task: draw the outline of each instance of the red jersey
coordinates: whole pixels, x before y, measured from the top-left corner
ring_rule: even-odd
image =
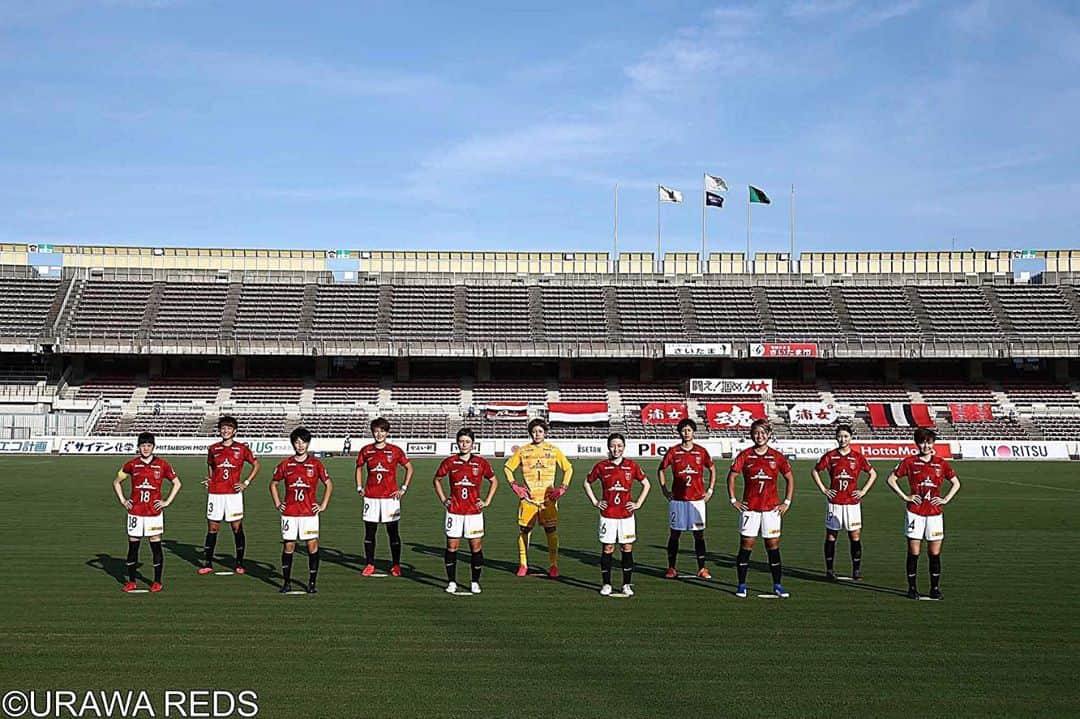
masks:
[[[923,500],[921,504],[907,503],[908,512],[924,516],[935,516],[943,513],[943,507],[931,504],[930,500],[939,496],[943,479],[952,479],[956,476],[948,461],[933,455],[928,461],[915,456],[907,456],[897,465],[893,472],[898,477],[907,477],[909,484],[909,494],[919,494]]]
[[[872,467],[861,453],[852,448],[846,456],[835,449],[824,454],[815,465],[815,469],[819,472],[827,470],[830,478],[830,488],[838,493],[829,501],[834,504],[839,504],[843,505],[860,503],[860,499],[851,495],[858,487],[858,476],[863,472],[869,473]]]
[[[215,443],[208,448],[207,460],[210,476],[208,491],[212,494],[235,494],[234,485],[242,480],[242,471],[244,462],[254,464],[256,459],[247,444],[234,441],[227,446],[222,442]]]
[[[154,508],[153,503],[162,499],[162,484],[164,479],[173,480],[178,476],[168,462],[158,457],[152,457],[149,462],[145,461],[139,456],[123,464],[121,471],[131,477],[132,486],[130,499],[133,505],[129,510],[129,514],[140,516],[155,516],[160,514],[161,510]]]
[[[772,511],[780,504],[777,486],[779,475],[791,473],[791,468],[786,456],[769,446],[765,453],[760,455],[755,452],[752,446],[745,449],[737,455],[729,471],[742,474],[744,478],[744,491],[743,500],[751,511]]]
[[[364,492],[365,496],[372,498],[390,498],[392,494],[399,489],[396,481],[397,471],[397,465],[406,466],[410,460],[398,446],[387,443],[383,448],[379,449],[373,443],[365,446],[359,451],[356,464],[357,467],[365,466],[367,470]]]
[[[689,449],[684,449],[680,443],[667,450],[660,465],[660,470],[673,467],[672,495],[674,500],[695,501],[703,499],[705,495],[704,474],[705,469],[713,467],[713,462],[708,450],[696,444]]]
[[[472,455],[466,460],[459,455],[452,455],[443,460],[436,472],[436,479],[449,475],[450,489],[450,505],[448,511],[454,514],[478,514],[482,511],[478,504],[483,479],[493,480],[494,472],[488,461],[480,456]]]
[[[588,475],[586,481],[592,483],[599,480],[602,488],[602,500],[607,503],[607,508],[600,511],[602,517],[623,519],[630,517],[631,513],[626,507],[626,503],[631,500],[631,489],[634,481],[641,482],[646,478],[644,473],[638,464],[626,458],[617,464],[609,459],[598,462],[592,469]]]
[[[285,508],[282,512],[283,516],[315,516],[314,507],[317,503],[316,490],[320,482],[324,484],[329,478],[321,460],[309,456],[303,461],[298,461],[294,456],[281,461],[274,470],[273,481],[285,481],[286,494],[284,500]]]

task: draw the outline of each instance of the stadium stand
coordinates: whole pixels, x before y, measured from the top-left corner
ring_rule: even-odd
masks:
[[[1022,424],[1017,421],[1007,418],[998,418],[990,422],[968,423],[958,423],[951,425],[956,436],[961,439],[968,440],[1028,440],[1032,438]]]
[[[477,341],[490,340],[529,341],[535,338],[531,324],[534,313],[530,308],[529,290],[524,287],[490,286],[468,286],[465,291],[466,301],[466,312],[465,335],[468,340]]]
[[[135,337],[142,327],[149,303],[153,283],[146,281],[125,281],[90,280],[82,284],[74,311],[68,323],[68,335],[76,337],[111,337],[122,338]]]
[[[942,341],[973,339],[1000,339],[1003,335],[1001,328],[986,297],[978,286],[919,286],[915,288],[935,340]]]
[[[578,380],[576,381],[564,381],[559,384],[558,392],[560,401],[607,401],[608,397],[606,383],[602,380]]]
[[[177,436],[188,437],[201,435],[206,416],[204,412],[179,412],[155,414],[151,412],[139,412],[133,418],[129,425],[125,427],[127,434],[131,434],[148,431],[160,436]]]
[[[826,288],[816,287],[789,287],[777,288],[769,287],[764,289],[772,321],[775,323],[775,335],[777,339],[794,341],[821,340],[838,337],[843,333],[836,311]]]
[[[616,302],[620,335],[623,341],[638,342],[663,340],[686,341],[687,333],[684,318],[688,310],[681,302],[678,291],[675,287],[653,286],[616,287]]]
[[[377,286],[342,284],[321,284],[316,286],[311,329],[311,338],[318,340],[370,341],[377,339],[377,326],[379,314],[379,290]]]
[[[897,402],[908,403],[912,401],[910,394],[904,386],[890,385],[875,381],[835,380],[831,382],[832,392],[837,402],[863,406],[868,402]]]
[[[137,383],[134,377],[125,376],[105,377],[94,377],[83,381],[81,385],[69,386],[66,392],[66,397],[70,399],[90,400],[99,399],[129,401],[136,390]]]
[[[454,317],[455,313],[454,296],[454,288],[447,286],[424,286],[403,285],[391,287],[389,292],[390,302],[388,321],[390,338],[408,340],[451,340],[455,337]]]
[[[908,338],[920,336],[920,328],[913,309],[904,293],[884,291],[879,287],[841,287],[839,293],[846,310],[853,339],[865,338],[876,339],[883,337],[894,338]]]
[[[1069,289],[1053,286],[1000,286],[991,289],[1002,314],[1003,324],[1007,325],[1011,334],[1047,337],[1080,337],[1080,319],[1072,308],[1065,294]]]
[[[257,404],[295,404],[299,403],[303,389],[303,380],[293,377],[281,377],[279,378],[270,378],[234,380],[230,398],[233,402]]]
[[[370,437],[369,423],[371,418],[365,414],[353,412],[336,412],[338,413],[309,411],[301,415],[300,424],[308,429],[316,436],[330,436],[360,438]],[[366,440],[354,441],[353,448],[355,452]]]
[[[542,320],[544,336],[549,341],[567,341],[606,342],[609,338],[607,315],[604,288],[595,286],[574,287],[560,286],[542,286],[540,292],[543,309]]]
[[[378,400],[380,380],[376,377],[357,377],[348,379],[342,378],[320,380],[315,383],[313,397],[314,404],[319,405],[354,404],[375,404]]]
[[[761,338],[764,334],[764,325],[753,295],[752,289],[748,287],[702,286],[690,287],[690,295],[696,317],[698,330],[703,341],[710,342],[730,340],[736,338]]]
[[[1076,393],[1068,386],[1038,381],[1028,381],[1008,380],[1002,382],[1002,386],[1010,402],[1019,405],[1080,406]]]
[[[293,340],[297,338],[304,301],[304,286],[295,284],[253,284],[245,283],[242,288],[236,310],[234,330],[235,337],[243,339],[262,340]]]
[[[169,282],[164,285],[150,331],[151,338],[217,338],[221,336],[229,289],[228,283],[185,283]]]
[[[481,406],[490,402],[526,402],[530,404],[543,405],[547,403],[547,380],[535,380],[523,379],[521,380],[499,380],[479,381],[474,384],[473,391],[473,401],[475,405]]]
[[[679,380],[660,380],[649,382],[633,382],[622,380],[619,389],[622,403],[640,406],[653,402],[683,402],[687,399],[686,390],[686,383]]]
[[[1,278],[0,283],[0,338],[25,339],[35,339],[43,335],[46,330],[45,324],[51,306],[60,286],[60,280],[20,278]]]
[[[415,379],[405,383],[394,383],[391,395],[391,401],[398,404],[421,405],[461,405],[462,392],[461,388],[462,384],[461,379]]]
[[[198,402],[211,403],[216,402],[221,386],[221,377],[184,377],[182,378],[159,378],[151,380],[148,385],[144,403],[183,403]]]
[[[918,389],[927,403],[934,404],[963,403],[996,403],[996,398],[988,385],[981,383],[963,383],[955,381],[929,380],[919,380]]]
[[[1034,427],[1044,440],[1077,441],[1080,437],[1080,416],[1074,415],[1034,415],[1030,418]]]

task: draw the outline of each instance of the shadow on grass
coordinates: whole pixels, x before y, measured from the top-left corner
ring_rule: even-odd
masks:
[[[94,569],[104,572],[113,578],[118,584],[122,585],[127,582],[126,557],[122,558],[102,553],[97,553],[95,557],[85,562],[85,565]],[[137,575],[137,579],[148,580],[140,571]]]
[[[193,567],[197,568],[201,567],[204,555],[202,547],[173,540],[163,540],[162,544],[167,551]],[[247,575],[264,583],[275,587],[279,586],[280,575],[272,564],[245,558],[244,567]],[[225,570],[235,567],[235,556],[225,555],[226,561],[222,562],[222,555],[216,553],[215,558]]]

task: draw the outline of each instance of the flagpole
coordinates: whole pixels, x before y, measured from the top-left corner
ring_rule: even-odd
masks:
[[[660,187],[658,184],[657,193],[657,249],[656,264],[654,264],[654,272],[657,267],[662,267],[662,257],[661,250],[662,246],[661,241],[661,210]]]
[[[795,188],[793,183],[791,189],[790,218],[790,241],[789,264],[789,272],[794,272],[795,254]]]
[[[618,183],[615,183],[614,194],[614,237],[613,260],[616,273],[618,272],[618,199],[619,187]]]
[[[703,175],[702,213],[702,241],[701,258],[699,264],[707,262],[706,247],[706,217],[707,197],[705,187],[705,178]]]
[[[745,259],[746,266],[749,270],[751,259],[751,212],[752,204],[750,200],[749,188],[748,190],[748,209],[747,234],[746,261]]]

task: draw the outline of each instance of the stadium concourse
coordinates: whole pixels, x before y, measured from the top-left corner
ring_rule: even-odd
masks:
[[[524,435],[528,417],[554,419],[552,436],[596,450],[596,440],[616,430],[641,443],[670,438],[676,417],[697,417],[705,439],[742,440],[751,417],[770,417],[781,442],[826,442],[838,420],[852,421],[862,441],[907,442],[915,425],[930,426],[960,454],[962,442],[1003,443],[1011,457],[1046,449],[1075,456],[1080,427],[1080,251],[805,253],[797,259],[772,253],[708,255],[624,253],[613,261],[606,253],[489,253],[244,250],[5,245],[0,246],[0,434],[7,452],[73,448],[59,438],[129,438],[140,430],[175,439],[212,437],[220,413],[237,415],[245,437],[280,439],[298,425],[307,426],[330,452],[366,434],[371,417],[386,416],[399,440],[448,440],[463,425],[472,426],[498,454]],[[1039,263],[1039,272],[1020,273],[1013,264],[1018,258]]]

